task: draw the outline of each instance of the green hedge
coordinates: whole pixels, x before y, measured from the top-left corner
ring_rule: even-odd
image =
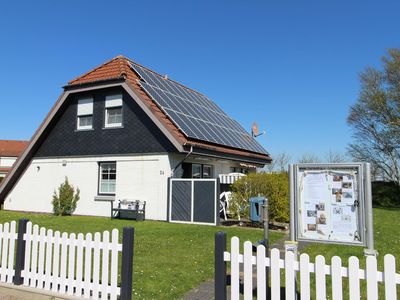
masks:
[[[265,173],[255,173],[243,177],[235,182],[232,186],[232,199],[230,207],[231,212],[235,218],[249,218],[249,198],[260,195],[268,198],[269,202],[269,215],[270,221],[283,222],[289,222],[289,192],[288,173],[273,173],[269,174]]]
[[[400,187],[393,182],[372,182],[372,199],[374,207],[400,207]]]

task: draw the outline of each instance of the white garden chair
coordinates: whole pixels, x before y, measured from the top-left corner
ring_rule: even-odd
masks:
[[[224,215],[224,219],[227,220],[227,214],[229,214],[229,210],[231,197],[231,192],[227,191],[226,192],[222,192],[220,195],[220,214],[222,211]]]

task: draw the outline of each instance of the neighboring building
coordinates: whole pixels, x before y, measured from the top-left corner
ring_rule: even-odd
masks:
[[[23,155],[0,188],[0,200],[7,210],[52,212],[51,200],[54,191],[67,177],[72,184],[80,188],[80,198],[75,214],[110,216],[110,201],[128,198],[146,200],[146,219],[167,220],[167,183],[169,177],[204,178],[217,178],[219,174],[238,170],[245,171],[246,166],[261,167],[272,160],[270,155],[235,121],[229,117],[217,106],[203,95],[137,64],[120,55],[87,73],[71,81],[64,87],[64,91],[35,134]]]
[[[13,165],[19,156],[20,156],[27,146],[29,142],[25,141],[11,140],[0,140],[0,183],[4,178],[10,171]]]

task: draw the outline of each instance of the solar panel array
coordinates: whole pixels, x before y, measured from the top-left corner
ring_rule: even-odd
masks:
[[[132,63],[132,67],[139,75],[143,81],[139,81],[140,85],[155,102],[187,137],[250,151],[260,153],[267,154],[264,148],[252,137],[246,132],[240,124],[225,113],[212,101],[203,95],[187,88],[173,81],[169,80],[138,65]]]

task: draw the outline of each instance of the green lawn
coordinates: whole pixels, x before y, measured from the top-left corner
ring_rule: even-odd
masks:
[[[396,259],[400,259],[400,240],[399,236],[400,222],[400,209],[392,209],[374,208],[374,231],[375,249],[379,252],[378,261],[378,270],[383,272],[383,261],[385,253],[394,255]],[[310,255],[310,261],[315,261],[315,256],[322,254],[326,259],[326,263],[329,264],[332,257],[336,255],[341,257],[343,266],[348,266],[348,258],[351,256],[357,256],[360,260],[360,267],[365,269],[365,258],[363,254],[363,247],[358,247],[324,244],[312,244],[301,251]],[[347,280],[343,280],[344,284],[343,294],[345,299],[348,299],[348,289]],[[384,299],[384,290],[383,285],[380,285],[379,290],[379,299]],[[327,295],[329,295],[331,291],[331,283],[327,276]],[[362,284],[363,294],[363,299],[366,298],[366,285]],[[397,263],[396,270],[398,273],[400,270],[399,263]],[[313,279],[312,284],[316,283]]]
[[[122,235],[122,228],[126,226],[135,226],[135,246],[133,287],[134,299],[177,299],[191,289],[195,287],[201,282],[213,277],[214,271],[214,236],[215,232],[222,230],[228,233],[228,240],[236,234],[242,241],[247,240],[256,241],[262,239],[263,233],[262,229],[231,227],[221,227],[177,224],[153,221],[138,222],[126,220],[117,220],[108,218],[76,216],[66,217],[58,217],[50,215],[21,213],[5,211],[0,211],[0,223],[21,218],[27,218],[35,224],[56,230],[79,233],[95,232],[119,228]],[[282,233],[270,232],[271,243],[282,237]]]

